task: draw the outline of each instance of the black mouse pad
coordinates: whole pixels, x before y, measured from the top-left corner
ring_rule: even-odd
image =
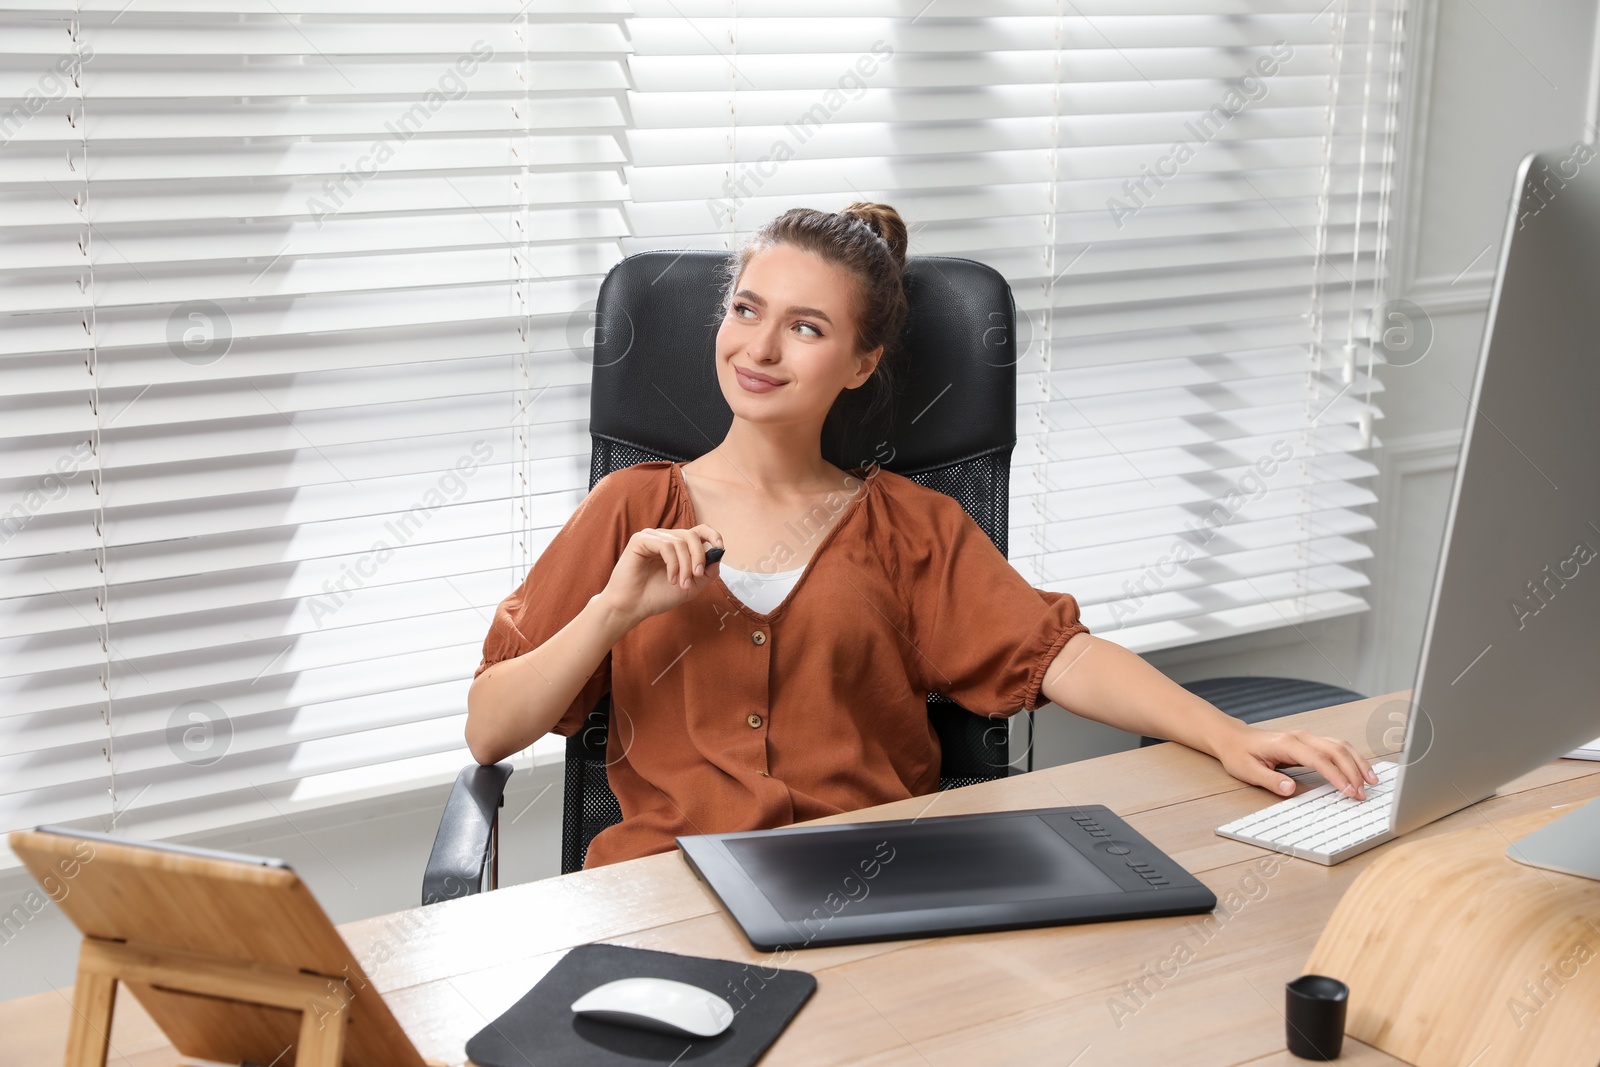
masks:
[[[696,1064],[705,1067],[747,1067],[756,1063],[816,989],[816,978],[804,972],[606,944],[575,946],[518,1002],[468,1041],[465,1052],[477,1067],[542,1067],[559,1064],[586,1067],[651,1064]],[[604,983],[626,977],[664,977],[704,988],[726,999],[737,1014],[727,1030],[711,1038],[679,1037],[575,1016],[569,1006],[583,994]]]

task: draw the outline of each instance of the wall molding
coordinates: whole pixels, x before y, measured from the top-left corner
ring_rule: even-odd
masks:
[[[1600,140],[1600,12],[1597,12],[1591,45],[1591,53],[1586,113],[1584,123],[1585,129],[1579,133],[1579,138],[1590,143]]]
[[[1374,556],[1371,562],[1371,611],[1366,615],[1360,641],[1360,687],[1367,693],[1390,690],[1384,680],[1395,665],[1392,658],[1393,640],[1401,598],[1397,595],[1400,515],[1405,505],[1408,479],[1456,469],[1463,438],[1462,429],[1408,435],[1386,440],[1377,455],[1379,470],[1375,511]]]
[[[1427,275],[1417,278],[1403,291],[1403,295],[1424,309],[1429,315],[1455,313],[1486,313],[1492,297],[1498,254],[1485,253],[1484,259],[1490,260],[1488,271],[1476,271],[1453,279],[1440,275]]]
[[[1419,212],[1423,191],[1428,123],[1433,82],[1433,63],[1437,24],[1437,0],[1410,0],[1404,24],[1404,66],[1399,127],[1396,132],[1396,163],[1391,196],[1395,201],[1395,229],[1391,232],[1390,283],[1384,287],[1391,293],[1409,296],[1417,281],[1414,277],[1420,229]]]

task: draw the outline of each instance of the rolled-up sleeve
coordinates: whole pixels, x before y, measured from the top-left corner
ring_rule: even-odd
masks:
[[[908,523],[897,558],[901,587],[908,599],[908,637],[913,648],[913,673],[933,692],[941,693],[975,714],[1007,715],[1048,702],[1041,694],[1046,670],[1070,638],[1089,629],[1081,622],[1077,600],[1068,593],[1036,589],[1026,581],[955,499],[930,489],[919,521]]]
[[[530,569],[522,584],[499,603],[484,642],[482,658],[473,675],[474,680],[492,665],[537,648],[576,617],[591,597],[603,590],[631,534],[626,471],[616,471],[601,479],[579,504]],[[611,655],[608,651],[551,732],[568,736],[580,726],[586,713],[611,689]]]

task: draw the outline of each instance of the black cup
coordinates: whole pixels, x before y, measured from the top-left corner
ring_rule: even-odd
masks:
[[[1286,1039],[1288,1051],[1298,1057],[1311,1060],[1332,1060],[1338,1058],[1341,1051],[1347,1011],[1349,989],[1345,983],[1332,977],[1308,974],[1287,983],[1285,997]]]

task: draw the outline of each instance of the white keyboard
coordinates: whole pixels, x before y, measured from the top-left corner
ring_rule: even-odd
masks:
[[[1366,788],[1366,800],[1351,799],[1327,783],[1217,828],[1217,834],[1330,866],[1389,839],[1393,790],[1398,764],[1387,761],[1371,764],[1380,781]]]

